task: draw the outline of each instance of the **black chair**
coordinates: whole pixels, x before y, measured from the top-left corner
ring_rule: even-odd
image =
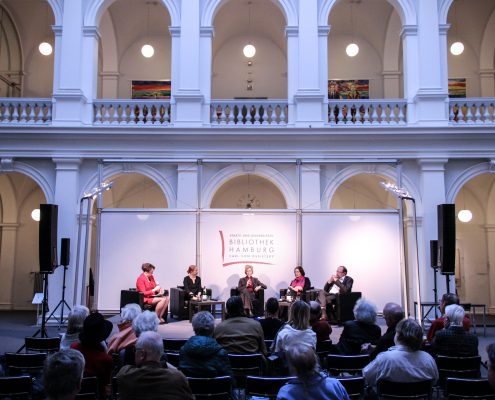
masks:
[[[380,399],[430,399],[432,398],[432,381],[428,380],[413,382],[396,382],[385,380],[378,380],[377,385],[377,393]]]
[[[31,376],[36,376],[40,374],[43,369],[44,364],[47,354],[45,353],[19,353],[5,352],[5,364],[7,372],[9,376],[13,376],[27,374]]]
[[[265,302],[264,297],[264,289],[261,289],[256,292],[255,293],[255,298],[252,303],[253,303],[253,312],[254,316],[263,316],[264,314],[264,306]],[[237,287],[235,287],[230,289],[230,297],[235,296],[239,296],[239,291]]]
[[[0,377],[0,398],[30,399],[32,394],[32,378],[26,375],[25,376],[5,377]]]
[[[186,343],[188,339],[166,338],[163,341],[164,351],[167,352],[172,352],[177,353],[179,352],[181,347]]]
[[[179,353],[175,352],[166,352],[167,360],[167,362],[177,368],[179,367],[179,363],[180,357]]]
[[[342,355],[328,354],[326,358],[326,367],[329,373],[333,376],[338,376],[344,373],[347,373],[355,375],[362,375],[362,370],[370,361],[369,355]]]
[[[487,379],[471,379],[451,378],[447,378],[445,386],[445,397],[448,399],[495,399],[495,391],[491,387]]]
[[[59,351],[60,347],[61,338],[59,337],[44,338],[40,337],[25,337],[25,351],[28,352],[32,351],[33,352],[37,352],[50,353]]]
[[[265,344],[268,354],[268,355],[270,354],[270,350],[274,341],[275,340],[270,340],[266,339],[264,340]]]
[[[447,378],[465,378],[476,379],[480,377],[481,356],[465,357],[451,357],[438,355],[435,359],[439,374],[439,386],[444,387]]]
[[[154,306],[144,302],[144,293],[140,292],[133,288],[128,289],[130,290],[121,290],[120,301],[120,307],[121,309],[126,305],[130,303],[135,303],[140,306],[142,310],[154,310]],[[167,296],[169,295],[169,291],[164,289],[164,295]],[[168,312],[168,308],[167,308],[164,315],[166,316]]]
[[[351,292],[349,293],[337,294],[336,299],[335,307],[337,322],[341,324],[346,321],[354,320],[354,316],[353,309],[356,303],[362,296],[362,292]],[[330,308],[332,304],[327,304],[327,315],[332,315]]]
[[[221,376],[223,377],[205,378],[201,378],[187,377],[190,388],[196,400],[227,400],[231,399],[232,385],[232,380],[230,376]]]
[[[319,358],[320,362],[321,367],[326,367],[326,359],[327,355],[331,352],[333,348],[332,344],[332,340],[326,340],[324,341],[320,341],[316,343],[316,353]]]
[[[170,312],[171,316],[179,320],[189,319],[189,297],[185,290],[184,291],[184,286],[178,286],[175,288],[170,288]],[[206,293],[210,298],[212,294],[212,290],[207,288]]]
[[[344,387],[350,399],[360,399],[363,397],[365,389],[365,382],[363,377],[339,377],[338,380]]]
[[[85,399],[89,400],[92,399],[97,399],[99,394],[98,389],[98,381],[97,377],[92,376],[90,377],[83,377],[81,384],[81,388],[79,392],[76,396],[76,400]]]
[[[232,371],[236,380],[236,386],[244,389],[246,382],[246,378],[248,375],[255,376],[260,376],[262,375],[264,359],[263,361],[263,355],[259,353],[254,354],[228,354],[229,360],[231,365]]]
[[[271,399],[275,399],[281,387],[285,385],[289,380],[295,377],[270,377],[250,376],[246,376],[246,385],[245,390],[246,398],[251,398],[251,396],[261,397]]]
[[[310,278],[306,277],[305,278],[305,284],[302,292],[301,293],[301,300],[305,301],[307,302],[316,300],[318,298],[318,294],[319,290],[315,289],[314,288],[311,284]],[[279,293],[281,299],[285,297],[287,293],[287,289],[281,289],[280,288]]]

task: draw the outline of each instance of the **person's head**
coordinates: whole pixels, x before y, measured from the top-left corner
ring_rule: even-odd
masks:
[[[298,300],[292,304],[291,309],[292,319],[290,323],[292,327],[298,330],[304,330],[309,328],[310,307],[307,303],[301,300]]]
[[[75,305],[69,313],[68,317],[67,334],[73,334],[81,331],[83,327],[84,320],[89,314],[89,310],[86,306],[80,305]]]
[[[244,309],[243,302],[240,296],[232,296],[227,300],[226,305],[226,311],[229,318],[244,316]]]
[[[141,269],[142,267],[143,272],[147,275],[151,275],[154,273],[155,267],[153,264],[149,263],[143,263]]]
[[[442,314],[446,313],[445,312],[445,308],[449,305],[454,304],[459,304],[459,297],[454,293],[445,293],[442,297],[439,307]]]
[[[193,275],[197,275],[198,273],[198,269],[196,265],[190,265],[187,270],[187,273]]]
[[[495,389],[495,343],[493,343],[488,345],[486,349],[488,357],[489,364],[488,373],[488,380],[492,388]]]
[[[88,315],[83,323],[83,328],[80,334],[79,333],[79,338],[82,344],[92,347],[99,347],[101,342],[106,340],[110,334],[113,328],[113,324],[109,321],[104,319],[101,313],[96,312]]]
[[[161,336],[156,332],[148,331],[142,333],[137,340],[135,347],[135,361],[137,366],[141,366],[143,363],[151,361],[158,362],[160,361],[164,349],[163,344],[163,340]]]
[[[336,274],[339,279],[340,279],[347,275],[347,268],[344,266],[339,266],[336,271]]]
[[[121,309],[121,320],[124,322],[132,322],[137,316],[141,314],[142,311],[140,306],[138,304],[134,303],[130,303],[126,305]]]
[[[290,373],[304,380],[309,378],[318,371],[318,363],[317,356],[313,348],[303,343],[295,343],[294,345],[290,346],[286,353],[286,357]]]
[[[368,324],[374,324],[376,321],[376,309],[374,304],[363,298],[360,298],[356,303],[353,310],[355,318],[357,321]]]
[[[463,307],[459,305],[455,304],[452,304],[445,307],[445,317],[448,322],[448,325],[461,326],[462,326],[464,317],[465,315],[465,311]]]
[[[277,317],[278,315],[279,308],[279,304],[277,299],[273,297],[272,297],[268,299],[265,306],[266,314],[268,315]]]
[[[383,314],[387,327],[392,328],[396,326],[398,322],[404,318],[404,312],[401,306],[395,303],[390,302],[386,304],[385,305],[383,309]]]
[[[395,340],[396,344],[399,344],[409,348],[410,350],[415,351],[419,350],[421,347],[423,339],[423,331],[421,327],[416,320],[410,318],[406,318],[399,322],[396,327],[396,331]]]
[[[321,318],[322,314],[321,304],[315,301],[310,301],[309,306],[310,304],[310,322],[318,321]]]
[[[253,275],[253,267],[250,265],[246,265],[245,268],[245,275],[249,277]]]
[[[43,384],[48,400],[69,399],[74,399],[76,395],[80,390],[84,370],[85,362],[83,355],[79,351],[71,349],[66,349],[54,353],[46,358],[43,371]]]
[[[296,266],[294,269],[294,271],[295,277],[304,276],[305,276],[305,272],[302,266]]]
[[[210,312],[206,311],[202,311],[194,315],[192,319],[192,327],[194,331],[197,336],[212,336],[214,331],[214,317]]]
[[[156,313],[152,312],[146,309],[145,311],[138,315],[133,321],[132,326],[135,333],[138,338],[142,333],[149,331],[157,332],[159,324],[159,319]]]

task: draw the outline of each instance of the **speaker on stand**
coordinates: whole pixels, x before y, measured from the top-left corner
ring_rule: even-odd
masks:
[[[435,314],[435,318],[438,318],[438,310],[436,304],[437,306],[438,300],[437,280],[438,264],[438,241],[436,240],[430,240],[430,265],[433,269],[434,273],[434,287],[433,291],[434,291]]]
[[[446,278],[447,292],[450,292],[450,275],[455,275],[455,245],[456,237],[455,214],[455,204],[441,204],[437,206],[438,226],[438,267],[440,271]]]
[[[60,258],[61,260],[61,264],[63,267],[63,280],[62,297],[58,304],[47,319],[48,321],[53,316],[59,307],[61,307],[60,317],[59,321],[58,330],[63,325],[64,315],[64,306],[66,306],[71,312],[71,308],[65,300],[66,278],[66,274],[68,267],[70,263],[70,238],[61,238],[61,254]]]

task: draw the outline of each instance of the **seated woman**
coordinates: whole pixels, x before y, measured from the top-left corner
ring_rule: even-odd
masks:
[[[253,316],[253,301],[255,298],[255,293],[261,289],[265,289],[268,287],[257,278],[252,276],[253,274],[253,267],[250,265],[245,265],[245,272],[246,276],[240,279],[238,284],[238,288],[239,294],[242,300],[244,305],[244,309],[247,316]]]
[[[153,274],[156,267],[150,263],[143,263],[142,266],[143,273],[137,278],[136,285],[137,291],[144,293],[144,303],[155,306],[155,311],[159,319],[161,324],[167,324],[165,312],[167,309],[169,302],[169,297],[164,295],[164,291],[154,279]]]
[[[291,281],[290,285],[288,287],[289,294],[292,296],[299,296],[311,288],[311,283],[309,279],[305,277],[305,272],[302,266],[295,266],[294,271],[295,279]]]
[[[118,325],[119,332],[113,335],[110,339],[108,343],[108,348],[107,352],[110,354],[112,353],[116,353],[125,348],[136,343],[137,338],[133,329],[132,324],[135,318],[140,315],[142,311],[139,305],[134,303],[130,303],[121,309],[121,321]]]
[[[201,279],[198,275],[198,269],[196,265],[190,265],[187,270],[188,275],[184,278],[183,283],[185,292],[189,299],[193,298],[195,299],[200,298],[202,290]]]
[[[75,305],[69,314],[68,317],[67,333],[63,334],[60,345],[60,350],[69,349],[73,343],[79,342],[79,335],[82,330],[84,321],[89,314],[89,310],[86,306],[80,305]]]

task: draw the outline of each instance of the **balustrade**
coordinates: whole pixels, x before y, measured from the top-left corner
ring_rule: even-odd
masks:
[[[495,98],[458,98],[454,99],[449,99],[449,121],[454,124],[495,124]]]
[[[217,125],[242,125],[246,126],[253,125],[285,126],[287,124],[288,106],[287,100],[259,100],[255,101],[251,100],[213,100],[211,104],[211,123]]]
[[[49,124],[52,119],[52,99],[4,98],[0,100],[0,124]]]
[[[328,105],[328,122],[332,125],[344,126],[348,125],[352,126],[357,125],[406,125],[406,114],[407,102],[403,99],[382,99],[380,100],[329,100]]]
[[[132,125],[165,126],[170,124],[171,109],[170,108],[170,101],[156,100],[149,101],[147,100],[94,100],[94,125]]]

